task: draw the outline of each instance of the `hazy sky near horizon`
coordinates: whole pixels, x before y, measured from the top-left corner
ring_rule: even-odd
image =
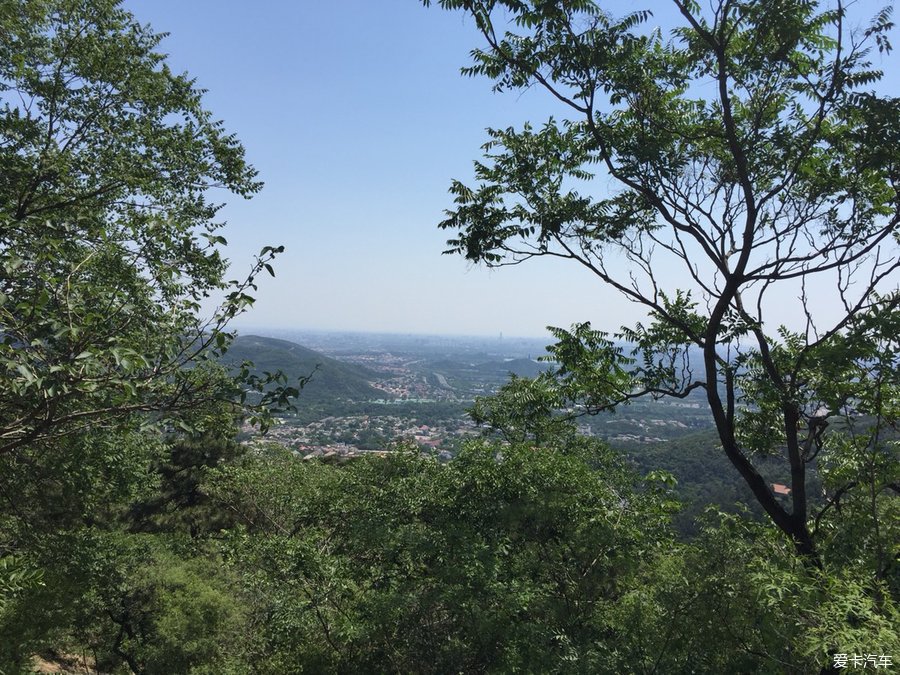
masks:
[[[447,189],[454,177],[469,183],[488,127],[505,127],[529,120],[538,125],[562,110],[540,89],[495,95],[488,79],[461,77],[459,68],[469,63],[469,50],[481,44],[472,21],[459,13],[424,7],[415,0],[271,0],[253,3],[235,0],[127,0],[126,7],[156,31],[171,33],[160,46],[173,70],[189,72],[207,92],[205,105],[241,140],[266,187],[249,202],[220,193],[212,197],[228,203],[222,213],[233,277],[244,274],[254,253],[266,244],[286,246],[275,265],[276,278],[261,277],[256,306],[234,326],[444,334],[543,336],[547,325],[565,326],[587,320],[607,331],[643,318],[644,312],[574,264],[548,258],[494,271],[472,266],[459,256],[441,255],[449,234],[435,227],[452,201]]]

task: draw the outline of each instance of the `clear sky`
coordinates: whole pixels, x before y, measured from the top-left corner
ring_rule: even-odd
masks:
[[[504,127],[530,120],[538,124],[559,111],[542,91],[497,95],[486,79],[461,77],[458,68],[469,63],[468,50],[481,45],[472,22],[459,14],[424,8],[414,0],[128,0],[125,6],[159,32],[171,33],[162,46],[174,70],[190,72],[208,91],[205,105],[241,139],[266,188],[250,202],[231,198],[223,212],[234,277],[246,269],[253,252],[268,244],[286,246],[275,266],[277,277],[261,279],[257,306],[235,326],[448,334],[541,336],[546,325],[566,326],[585,319],[609,331],[642,318],[644,312],[602,285],[585,270],[551,259],[492,271],[471,266],[459,256],[441,256],[448,234],[435,228],[452,201],[447,192],[452,177],[468,182],[487,127]]]
[[[493,95],[489,80],[466,78],[458,74],[478,40],[473,24],[460,14],[425,8],[414,0],[265,0],[130,0],[125,4],[140,20],[169,35],[161,45],[174,69],[191,73],[208,92],[205,104],[240,138],[266,186],[253,200],[229,199],[223,213],[234,277],[248,266],[251,254],[267,244],[284,244],[285,252],[276,262],[276,279],[262,278],[255,308],[235,325],[399,332],[541,336],[546,325],[566,326],[585,319],[612,329],[638,315],[635,308],[598,285],[588,273],[554,260],[492,271],[470,265],[459,256],[442,256],[448,234],[435,228],[452,202],[447,190],[453,177],[468,181],[488,128],[546,119],[555,109],[541,92]]]

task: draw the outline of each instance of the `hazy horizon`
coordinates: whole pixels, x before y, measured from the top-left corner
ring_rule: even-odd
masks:
[[[282,0],[256,4],[231,1],[127,0],[126,7],[158,32],[170,32],[160,45],[174,71],[187,70],[207,92],[205,104],[241,140],[266,186],[249,202],[216,192],[209,199],[228,202],[222,212],[233,278],[240,278],[263,245],[283,245],[286,251],[274,263],[276,278],[260,277],[256,306],[234,326],[261,325],[289,329],[301,324],[326,330],[408,334],[544,336],[548,325],[563,327],[586,321],[609,333],[647,318],[644,308],[629,301],[571,261],[543,259],[494,271],[474,266],[457,255],[441,255],[451,234],[436,228],[453,199],[447,192],[453,178],[469,182],[489,127],[502,128],[564,116],[565,111],[540,89],[494,94],[488,79],[461,77],[459,70],[470,62],[470,50],[481,43],[473,22],[459,13],[424,7],[413,0],[343,0],[339,3],[295,3]],[[804,315],[797,307],[798,287],[785,287],[768,309],[767,325],[801,328]],[[819,326],[825,327],[835,313],[832,280],[824,278],[810,291]],[[683,270],[662,263],[653,267],[664,289],[686,288],[692,285]],[[671,24],[671,8],[655,7],[649,26]],[[605,196],[615,186],[600,175],[587,191]],[[615,274],[627,274],[623,259],[612,253],[608,262]],[[896,87],[898,74],[888,72],[882,87]],[[629,2],[613,3],[614,11],[631,9]]]
[[[490,340],[546,340],[549,345],[553,340],[549,332],[542,335],[533,335],[511,334],[502,331],[497,333],[464,333],[392,330],[345,329],[339,328],[324,328],[305,326],[283,327],[250,323],[246,324],[235,322],[229,326],[240,335],[263,335],[277,338],[279,334],[294,333],[303,334],[379,336],[392,337],[429,337]]]

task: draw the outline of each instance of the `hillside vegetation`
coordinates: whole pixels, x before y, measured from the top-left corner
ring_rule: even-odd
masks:
[[[343,362],[289,341],[267,337],[240,335],[232,341],[227,352],[221,359],[223,364],[233,369],[240,366],[245,361],[250,361],[253,365],[252,371],[257,374],[281,372],[289,381],[294,382],[302,378],[310,378],[303,388],[304,400],[312,404],[319,402],[346,399],[357,401],[389,398],[384,392],[372,387],[370,383],[377,378],[377,374],[367,368]]]
[[[282,246],[262,246],[244,278],[229,282],[215,189],[249,198],[262,188],[240,142],[207,110],[196,80],[172,71],[153,31],[115,0],[0,0],[0,674],[79,667],[110,675],[321,673],[825,673],[896,668],[900,653],[900,464],[896,431],[900,414],[900,297],[891,274],[900,268],[900,99],[880,94],[869,54],[890,52],[891,8],[864,17],[865,3],[734,0],[674,3],[672,32],[651,29],[649,10],[614,17],[593,1],[439,0],[442,8],[467,11],[485,43],[466,72],[489,77],[497,89],[544,89],[572,118],[491,131],[471,187],[453,182],[449,250],[494,267],[552,255],[587,268],[601,285],[645,306],[647,319],[610,336],[584,323],[552,330],[552,368],[509,379],[492,391],[469,372],[400,372],[389,385],[441,424],[458,410],[453,385],[475,395],[466,432],[449,459],[420,423],[408,441],[384,439],[369,413],[386,407],[368,372],[277,339],[233,336],[229,322],[252,307],[259,274],[273,275]],[[264,442],[239,443],[239,429],[280,430],[272,421],[319,396],[351,401],[356,425],[385,446],[339,464]],[[704,406],[713,418],[714,438],[697,425],[656,425],[650,416],[614,419],[613,436],[648,450],[629,460],[584,429],[587,417],[658,399]],[[751,510],[690,507],[691,538],[675,536],[681,505],[669,467],[712,484],[719,472],[731,471],[734,499],[747,497]],[[838,317],[828,326],[806,289],[830,278]],[[665,287],[655,254],[671,256],[699,290]],[[772,301],[794,305],[807,327],[793,332],[771,321]],[[606,265],[612,253],[631,265],[623,277]],[[598,172],[598,198],[576,192]],[[224,300],[209,316],[200,313],[211,296]]]

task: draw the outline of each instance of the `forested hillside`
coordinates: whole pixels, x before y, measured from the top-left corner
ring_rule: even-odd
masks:
[[[449,251],[493,268],[554,258],[586,269],[602,290],[620,293],[646,309],[647,318],[610,335],[584,323],[553,329],[546,370],[529,359],[508,369],[527,368],[492,392],[463,368],[409,373],[398,365],[381,389],[372,389],[367,366],[342,364],[282,340],[234,337],[229,324],[253,306],[260,275],[275,275],[280,244],[262,245],[244,275],[230,282],[218,195],[250,198],[262,188],[240,142],[210,110],[196,80],[169,67],[161,36],[115,0],[0,0],[0,672],[183,673],[822,673],[896,668],[900,652],[900,466],[897,443],[900,319],[896,272],[900,264],[900,99],[880,93],[873,53],[890,54],[891,12],[859,4],[756,0],[672,1],[672,29],[648,27],[649,10],[616,16],[594,1],[442,0],[433,4],[467,13],[482,41],[465,73],[489,78],[497,90],[543,90],[564,113],[543,125],[492,129],[470,186],[456,180],[442,229],[450,232]],[[408,440],[385,438],[384,448],[336,464],[264,441],[238,442],[240,429],[277,430],[317,396],[398,398],[442,420],[455,409],[450,379],[475,397],[468,426],[450,458],[419,423]],[[678,455],[677,439],[639,435],[643,454],[627,458],[584,429],[590,417],[656,400],[704,406],[713,428],[680,438],[696,452]],[[699,501],[683,512],[669,468],[705,478],[730,471],[720,495],[695,489]],[[792,331],[771,320],[772,307],[791,303],[807,328]],[[655,255],[681,266],[685,287],[673,287]],[[703,499],[728,502],[731,493],[751,506],[701,509]],[[360,427],[371,422],[368,407],[396,404],[357,400]],[[812,299],[816,282],[831,295],[830,314]],[[478,358],[470,364],[497,373],[507,362]],[[623,426],[610,436],[633,442]]]
[[[222,363],[234,370],[247,360],[253,364],[253,372],[259,376],[266,372],[282,372],[291,383],[308,376],[309,380],[304,386],[304,401],[313,404],[325,400],[346,399],[361,401],[377,398],[385,398],[385,393],[372,387],[370,383],[377,375],[365,367],[343,362],[291,342],[267,337],[240,335],[232,341],[227,352],[222,358]]]

